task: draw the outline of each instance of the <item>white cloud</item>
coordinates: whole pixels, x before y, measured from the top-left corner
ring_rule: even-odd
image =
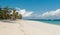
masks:
[[[39,17],[46,18],[46,17],[50,18],[54,17],[52,18],[59,17],[60,19],[60,9],[58,9],[54,11],[49,11],[48,13],[48,11],[38,16]]]
[[[21,13],[23,17],[35,18],[60,18],[60,9],[59,9],[52,11],[48,11],[44,13],[40,14],[36,13],[33,13],[33,11],[28,11],[25,9],[15,8],[17,9],[16,13],[17,11],[20,15]]]
[[[34,11],[28,11],[25,9],[15,8],[17,9],[16,13],[17,11],[20,15],[21,13],[23,17],[28,17],[32,16],[33,12]]]

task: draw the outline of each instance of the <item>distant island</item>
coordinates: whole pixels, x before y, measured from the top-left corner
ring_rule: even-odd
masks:
[[[22,15],[15,11],[17,10],[14,8],[10,8],[7,6],[5,7],[4,8],[0,7],[0,19],[11,19],[15,20],[18,19],[22,19]]]

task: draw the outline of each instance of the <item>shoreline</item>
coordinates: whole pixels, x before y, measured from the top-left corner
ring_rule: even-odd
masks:
[[[16,22],[15,23],[11,23],[5,22],[7,23],[3,22],[0,21],[0,35],[60,35],[60,26],[58,25],[49,24],[42,22],[37,21],[25,20],[18,20],[20,19],[16,20]]]

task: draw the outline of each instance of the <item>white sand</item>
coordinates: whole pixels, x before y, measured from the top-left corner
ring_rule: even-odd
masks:
[[[0,35],[60,35],[60,26],[56,25],[49,24],[41,22],[34,21],[22,20],[18,20],[14,23],[2,22],[0,20]]]

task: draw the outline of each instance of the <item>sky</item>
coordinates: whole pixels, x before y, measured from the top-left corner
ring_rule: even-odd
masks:
[[[18,11],[21,15],[22,13],[23,18],[26,19],[60,19],[60,0],[0,0],[0,6],[3,7],[7,6],[12,8],[16,8],[17,9],[17,13]]]

